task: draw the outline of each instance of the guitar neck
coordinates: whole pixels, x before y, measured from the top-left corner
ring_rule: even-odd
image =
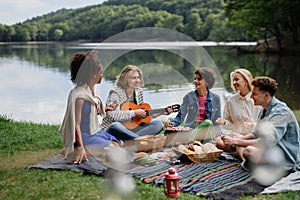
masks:
[[[145,111],[147,112],[147,115],[160,114],[164,113],[165,111],[166,113],[166,109],[164,108],[161,108],[157,109],[153,109]]]

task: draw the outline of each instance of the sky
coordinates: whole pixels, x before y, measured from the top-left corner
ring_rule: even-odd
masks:
[[[102,4],[105,0],[0,0],[0,24],[11,25],[17,23],[22,22],[28,19],[50,13],[50,12],[54,12],[60,9],[65,8],[67,9],[72,8],[78,8],[87,6],[92,5]]]

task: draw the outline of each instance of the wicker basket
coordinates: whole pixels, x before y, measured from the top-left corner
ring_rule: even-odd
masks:
[[[195,153],[191,154],[185,154],[185,153],[178,150],[177,148],[173,147],[172,150],[179,156],[187,157],[190,160],[195,163],[200,163],[211,162],[215,160],[220,156],[223,151],[221,150],[217,150],[213,152],[206,153],[200,154]]]
[[[135,142],[137,149],[138,152],[144,151],[145,152],[154,152],[159,149],[165,146],[166,136],[162,135],[155,135],[157,136],[149,135],[145,135],[147,136],[142,136],[135,139]]]

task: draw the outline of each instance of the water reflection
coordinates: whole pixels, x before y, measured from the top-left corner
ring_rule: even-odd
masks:
[[[59,124],[65,110],[65,105],[68,92],[73,86],[69,78],[69,64],[71,57],[75,52],[85,50],[93,50],[93,45],[73,44],[44,44],[40,45],[4,45],[0,46],[0,92],[1,98],[0,113],[7,115],[17,120]],[[191,62],[185,59],[172,51],[162,49],[156,50],[143,49],[139,50],[132,50],[113,61],[105,71],[102,84],[97,87],[104,99],[108,96],[109,89],[113,87],[115,76],[127,64],[133,64],[144,67],[146,85],[145,92],[145,98],[152,107],[164,107],[168,105],[181,102],[181,98],[185,93],[193,88],[191,84],[194,69],[193,62],[202,62],[203,58],[197,58]],[[203,62],[216,65],[220,76],[215,89],[222,97],[225,91],[221,89],[224,85],[226,90],[231,91],[229,84],[229,73],[237,67],[242,67],[246,66],[252,72],[254,76],[266,75],[275,78],[279,84],[278,98],[286,102],[292,109],[296,110],[300,108],[298,88],[300,71],[299,64],[299,57],[296,55],[285,55],[280,57],[273,55],[269,56],[255,55],[237,55],[234,49],[226,47],[204,47],[212,58],[213,62],[210,60]]]
[[[2,114],[5,114],[17,120],[22,120],[47,123],[59,123],[61,116],[61,112],[65,106],[65,97],[71,85],[67,79],[68,79],[67,75],[63,73],[59,73],[52,69],[39,68],[39,66],[33,63],[16,59],[1,59],[0,60],[1,67],[0,68],[0,76],[1,84],[0,88],[1,100],[0,109]]]

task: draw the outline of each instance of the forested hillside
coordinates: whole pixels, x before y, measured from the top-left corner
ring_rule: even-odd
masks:
[[[111,0],[100,5],[90,6],[78,9],[64,9],[25,21],[25,22],[9,26],[5,25],[0,25],[0,41],[62,41],[85,40],[101,41],[111,36],[126,30],[141,27],[161,27],[176,30],[185,34],[198,41],[205,40],[223,41],[240,40],[248,40],[254,38],[248,38],[239,28],[231,26],[227,22],[224,11],[224,5],[221,0],[205,0],[201,1],[197,0],[124,0],[120,1],[116,0]]]
[[[33,18],[24,22],[9,26],[0,23],[0,41],[4,42],[19,41],[75,41],[79,40],[102,41],[116,34],[130,29],[144,27],[161,27],[175,30],[185,34],[198,41],[206,40],[217,41],[252,41],[263,38],[268,49],[268,38],[274,37],[280,49],[282,46],[282,42],[287,34],[292,36],[292,43],[298,43],[298,32],[300,24],[300,5],[299,1],[291,0],[221,0],[108,0],[102,4],[76,9],[64,9]]]

